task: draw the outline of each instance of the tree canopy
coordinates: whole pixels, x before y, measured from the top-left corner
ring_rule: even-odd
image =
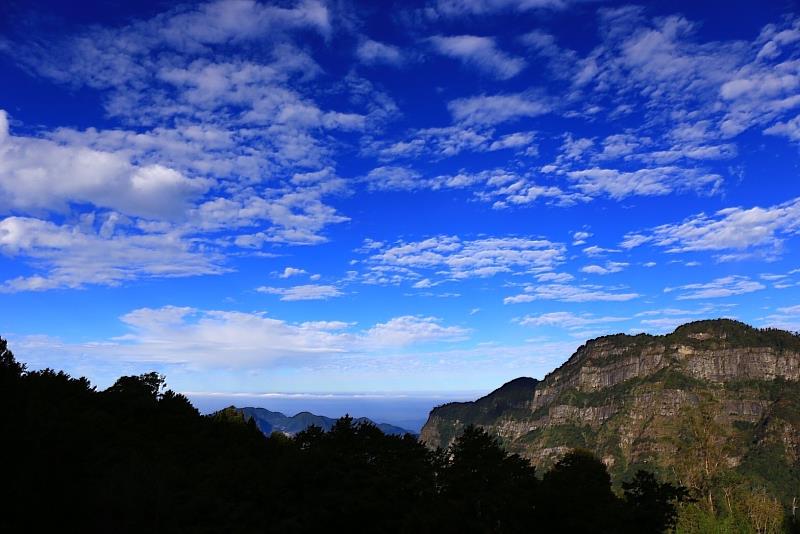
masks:
[[[202,417],[184,396],[166,389],[164,377],[155,373],[122,377],[106,390],[98,391],[87,380],[51,370],[26,371],[0,339],[0,433],[3,437],[0,531],[165,532],[535,532],[643,532],[638,527],[646,524],[648,533],[662,531],[674,524],[676,504],[685,498],[685,491],[643,472],[625,485],[623,495],[614,494],[605,465],[586,451],[571,451],[540,479],[528,460],[507,453],[492,436],[470,425],[448,450],[431,450],[412,436],[388,436],[372,424],[340,418],[328,433],[314,426],[292,437],[277,433],[266,439],[252,422],[233,409]]]

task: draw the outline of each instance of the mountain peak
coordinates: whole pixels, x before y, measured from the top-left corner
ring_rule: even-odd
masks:
[[[696,419],[706,421],[720,447],[724,445],[726,464],[748,476],[765,470],[764,463],[752,464],[757,455],[769,450],[771,464],[785,466],[788,474],[800,455],[800,336],[781,330],[756,328],[741,322],[723,318],[685,323],[666,335],[609,335],[587,341],[565,363],[539,381],[529,378],[515,379],[475,402],[453,403],[433,409],[420,437],[431,446],[447,446],[469,424],[477,425],[496,435],[507,448],[546,466],[574,447],[587,448],[605,461],[613,473],[624,478],[640,465],[674,467],[681,454],[674,438],[676,430]],[[800,477],[785,481],[785,485],[800,485]]]

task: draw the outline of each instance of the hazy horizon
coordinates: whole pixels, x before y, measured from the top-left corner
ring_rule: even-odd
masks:
[[[283,394],[278,393],[264,394],[238,394],[183,392],[202,413],[210,413],[232,405],[238,407],[257,407],[283,413],[290,417],[302,412],[308,412],[333,418],[338,418],[347,415],[357,418],[366,417],[377,423],[389,423],[418,433],[432,408],[450,402],[472,401],[490,392],[488,391],[472,391],[448,394],[430,394],[411,393],[406,395],[390,394]]]

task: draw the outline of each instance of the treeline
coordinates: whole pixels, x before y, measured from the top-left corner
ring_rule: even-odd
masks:
[[[675,522],[677,504],[687,499],[686,491],[642,471],[622,485],[623,491],[615,494],[604,464],[587,452],[573,451],[540,477],[526,459],[507,454],[487,433],[470,426],[449,450],[430,450],[411,436],[388,436],[371,424],[356,424],[348,417],[340,419],[329,433],[313,427],[291,438],[277,433],[266,440],[255,426],[233,410],[202,417],[184,396],[165,389],[163,377],[155,374],[122,377],[109,389],[98,391],[87,382],[52,370],[26,372],[0,338],[0,434],[3,446],[0,479],[0,531],[5,532],[400,532],[547,532],[646,533],[667,531]]]

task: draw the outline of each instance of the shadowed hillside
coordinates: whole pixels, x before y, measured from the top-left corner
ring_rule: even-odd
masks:
[[[372,424],[342,417],[327,432],[314,425],[292,437],[276,433],[267,439],[245,412],[228,409],[202,417],[184,396],[165,389],[164,378],[154,373],[121,377],[112,387],[99,392],[86,380],[50,370],[27,372],[0,340],[0,433],[3,437],[0,531],[7,532],[391,532],[583,532],[624,533],[664,531],[675,521],[676,505],[685,499],[685,489],[658,481],[651,473],[639,472],[614,493],[606,467],[588,451],[572,451],[539,478],[528,460],[506,452],[490,435],[469,425],[447,450],[431,450],[410,435],[387,435]]]

